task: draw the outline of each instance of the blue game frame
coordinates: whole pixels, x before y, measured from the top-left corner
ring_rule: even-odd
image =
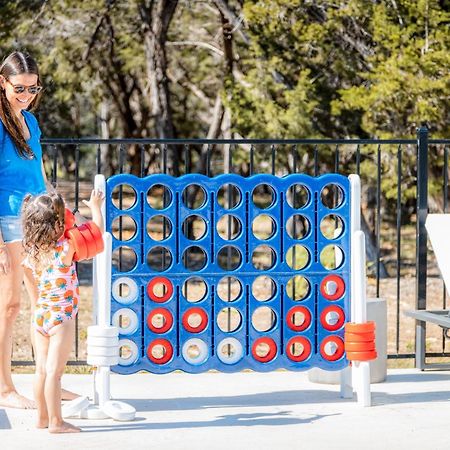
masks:
[[[343,344],[344,324],[330,331],[322,326],[320,318],[326,308],[332,305],[342,310],[346,323],[350,317],[350,184],[348,178],[337,174],[327,174],[316,178],[301,174],[293,174],[282,177],[265,174],[243,177],[233,174],[226,174],[211,178],[198,174],[190,174],[175,178],[165,174],[161,174],[140,178],[125,173],[108,178],[106,185],[106,230],[112,232],[112,223],[121,215],[131,216],[137,225],[136,233],[130,240],[122,241],[113,236],[112,243],[113,255],[120,246],[128,246],[136,252],[137,264],[128,272],[120,272],[113,261],[112,284],[121,277],[133,279],[138,288],[135,301],[120,302],[112,295],[111,302],[111,316],[123,308],[133,310],[137,318],[136,328],[124,335],[119,328],[119,338],[134,342],[138,350],[135,360],[111,367],[114,372],[126,374],[143,370],[155,373],[166,373],[176,370],[197,373],[213,369],[225,372],[233,372],[249,369],[257,371],[272,371],[276,369],[305,370],[316,367],[328,370],[341,370],[349,365],[344,353],[334,361],[325,359],[319,348],[331,336]],[[147,286],[153,278],[164,276],[173,283],[173,294],[165,303],[155,302],[148,297]],[[183,283],[192,276],[203,277],[208,287],[206,296],[197,303],[187,302],[182,293]],[[207,327],[201,332],[193,333],[186,330],[182,323],[183,314],[191,307],[201,307],[208,315]],[[164,241],[155,241],[146,233],[146,224],[151,217],[162,214],[170,220],[172,232]],[[172,260],[167,270],[160,272],[150,269],[146,262],[147,252],[154,246],[164,246],[171,252]],[[232,214],[240,219],[242,232],[232,241],[222,239],[216,229],[216,223],[224,214]],[[276,283],[276,293],[270,300],[262,302],[253,297],[251,286],[254,279],[262,275],[269,275]],[[207,225],[206,232],[200,240],[190,241],[181,231],[182,220],[193,214],[203,217]],[[239,297],[232,303],[221,300],[216,293],[217,284],[226,275],[239,279],[242,289]],[[242,358],[232,364],[223,362],[217,355],[217,349],[222,340],[231,337],[242,343]],[[164,333],[156,333],[148,328],[146,318],[156,308],[166,308],[173,317],[173,325]],[[276,254],[276,261],[272,268],[262,272],[253,266],[251,256],[254,249],[263,244],[271,246]],[[201,270],[192,272],[183,265],[182,258],[183,250],[192,245],[201,247],[207,255],[207,263]],[[232,245],[241,251],[242,263],[233,271],[223,270],[217,263],[217,252],[226,245]],[[164,339],[171,343],[174,355],[164,364],[152,362],[147,356],[148,345],[157,339]],[[271,307],[276,316],[275,326],[267,332],[259,332],[252,326],[251,315],[260,306]],[[276,231],[269,239],[259,240],[253,235],[251,225],[254,218],[260,214],[270,215],[276,223]],[[221,309],[231,307],[238,309],[242,319],[239,328],[232,332],[223,332],[218,326],[216,318]],[[193,338],[200,339],[206,344],[207,354],[205,359],[193,364],[183,359],[182,350],[184,343]],[[297,274],[309,279],[310,292],[302,301],[295,301],[287,295],[286,288],[288,281]],[[302,331],[294,331],[287,323],[288,311],[300,305],[308,309],[312,318],[310,325]],[[206,194],[206,201],[199,209],[191,210],[181,200],[183,189],[192,184],[201,186]],[[260,362],[253,357],[252,346],[259,338],[272,338],[276,345],[276,354],[269,362]],[[308,234],[299,240],[291,238],[286,229],[286,220],[294,214],[300,214],[308,219],[310,225]],[[300,270],[294,270],[286,263],[286,254],[289,248],[298,244],[307,248],[310,256],[308,264]],[[136,202],[128,209],[117,209],[112,200],[112,192],[121,185],[130,185],[136,193]],[[217,195],[221,186],[230,184],[237,186],[241,194],[241,201],[234,209],[226,209],[219,204]],[[163,209],[153,209],[147,201],[148,190],[155,185],[164,185],[171,193],[171,202]],[[306,338],[312,346],[308,357],[301,361],[293,361],[286,353],[288,342],[297,337]],[[320,262],[320,252],[330,244],[340,247],[343,254],[342,263],[334,270],[326,270]],[[331,214],[338,216],[343,224],[343,231],[336,239],[327,239],[320,230],[321,219]],[[273,203],[268,208],[260,209],[251,201],[253,189],[262,184],[269,185],[275,194]],[[339,298],[331,300],[324,297],[322,288],[324,279],[333,274],[343,279],[344,291]],[[298,210],[287,203],[286,194],[292,185],[302,185],[309,191],[309,201]],[[327,185],[337,185],[343,193],[342,202],[333,210],[321,203],[320,194]]]

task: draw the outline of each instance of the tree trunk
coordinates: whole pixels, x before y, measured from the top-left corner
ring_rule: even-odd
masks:
[[[172,118],[172,114],[170,102],[170,94],[167,73],[166,43],[168,30],[179,0],[146,0],[139,3],[139,12],[142,20],[143,32],[143,36],[146,58],[146,66],[150,89],[150,95],[151,113],[154,119],[156,137],[163,139],[168,139],[176,137]],[[168,146],[168,160],[169,168],[175,175],[179,175],[179,153],[174,146]]]

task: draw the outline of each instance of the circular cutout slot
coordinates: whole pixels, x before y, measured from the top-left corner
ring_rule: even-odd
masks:
[[[198,215],[191,215],[186,217],[182,224],[182,231],[184,235],[187,239],[194,240],[199,240],[205,236],[207,230],[207,226],[206,222],[204,218]]]
[[[149,268],[154,271],[158,272],[162,272],[166,270],[171,266],[172,262],[172,255],[168,247],[161,246],[156,246],[151,248],[147,254],[147,258],[146,261]]]
[[[240,312],[235,308],[231,307],[227,307],[222,309],[217,316],[217,324],[220,330],[224,332],[233,332],[237,330],[240,326],[242,322],[242,317]]]
[[[291,246],[287,252],[286,257],[286,262],[289,267],[294,270],[302,270],[308,265],[310,260],[310,256],[309,252],[307,248],[298,244],[294,244],[296,245]]]
[[[344,324],[345,320],[345,316],[344,311],[339,307],[334,305],[325,308],[322,312],[320,316],[320,322],[323,328],[329,331],[335,331],[341,328]]]
[[[112,267],[119,272],[128,272],[134,269],[137,264],[137,257],[136,253],[133,248],[126,246],[121,246],[117,248],[112,252]]]
[[[289,206],[294,209],[300,209],[305,207],[309,203],[310,199],[310,193],[309,189],[305,186],[301,184],[292,184],[288,189],[286,194],[286,198]]]
[[[311,345],[310,341],[306,338],[302,336],[298,336],[291,338],[288,342],[286,346],[286,354],[289,359],[296,362],[301,362],[305,360],[310,356],[311,352]]]
[[[206,296],[207,290],[207,285],[204,279],[200,277],[190,277],[183,283],[182,290],[183,295],[187,301],[193,303],[201,301]]]
[[[256,308],[252,315],[252,325],[254,329],[260,332],[267,332],[271,330],[275,327],[277,319],[276,315],[273,309],[266,306]]]
[[[320,195],[321,201],[324,206],[330,209],[334,209],[340,207],[344,200],[344,194],[343,190],[340,186],[336,184],[330,183],[323,188]]]
[[[270,277],[265,275],[261,275],[254,280],[252,284],[252,294],[255,299],[262,302],[267,301],[273,298],[276,292],[276,284],[274,280]]]
[[[238,362],[242,359],[243,355],[243,347],[241,343],[236,339],[231,337],[223,339],[218,345],[217,350],[217,355],[220,360],[221,361],[226,364],[234,364]]]
[[[301,301],[309,295],[311,287],[308,279],[300,275],[296,275],[289,280],[286,287],[286,292],[289,298],[295,301]]]
[[[291,239],[300,240],[305,238],[309,234],[310,228],[310,223],[308,219],[304,216],[299,214],[295,214],[290,217],[287,221],[286,226],[286,230],[288,235]]]
[[[294,331],[299,332],[306,330],[310,326],[312,318],[311,313],[308,308],[301,306],[297,306],[290,309],[286,317],[286,321],[289,328]]]
[[[277,353],[277,347],[275,342],[272,338],[263,337],[255,340],[252,346],[252,355],[254,359],[260,362],[264,363],[269,362],[274,359]]]
[[[267,245],[263,244],[258,246],[253,250],[252,257],[252,263],[256,270],[269,270],[275,265],[276,261],[276,254],[273,248]]]
[[[131,216],[127,215],[123,215],[116,217],[113,221],[111,226],[112,230],[112,234],[114,238],[120,241],[128,241],[132,239],[136,236],[137,230],[137,226],[135,220]]]
[[[188,332],[195,333],[199,333],[205,330],[207,326],[208,322],[208,316],[206,312],[203,308],[194,307],[189,309],[183,314],[182,321],[183,326]]]
[[[114,313],[112,317],[112,322],[113,326],[119,328],[119,333],[122,335],[130,335],[134,333],[138,328],[139,323],[138,318],[135,312],[128,308],[121,308]]]
[[[267,240],[271,238],[275,234],[276,230],[276,224],[273,218],[266,214],[260,214],[253,219],[252,226],[252,232],[255,237],[260,240]]]
[[[172,198],[172,193],[170,189],[166,186],[162,184],[156,184],[151,186],[147,192],[147,201],[150,207],[156,210],[162,210],[167,208],[171,204]]]
[[[226,276],[221,279],[218,284],[217,289],[217,294],[222,301],[229,302],[234,302],[241,295],[242,291],[242,286],[240,282],[236,277]]]
[[[230,271],[235,270],[241,265],[242,259],[242,255],[239,249],[234,246],[229,245],[222,247],[219,251],[217,255],[217,262],[220,268],[224,270]]]
[[[321,342],[320,347],[320,353],[323,358],[329,361],[337,361],[343,356],[344,352],[344,342],[340,337],[336,336],[328,336]]]
[[[137,361],[139,357],[139,353],[137,345],[132,341],[128,339],[122,339],[118,341],[119,349],[119,366],[130,366]]]
[[[203,340],[197,338],[193,338],[188,340],[183,344],[182,349],[182,355],[186,362],[193,365],[199,365],[203,363],[207,360],[208,356],[208,348],[206,344]]]
[[[133,279],[126,277],[121,277],[116,279],[112,285],[112,294],[114,299],[118,302],[122,304],[127,305],[132,303],[137,300],[138,294],[138,287],[136,283]]]
[[[131,208],[136,204],[137,196],[135,189],[131,185],[127,184],[119,184],[114,187],[111,194],[112,202],[115,207],[120,210],[127,210]]]
[[[149,329],[155,333],[161,334],[167,332],[172,328],[173,322],[173,317],[171,312],[165,308],[156,308],[150,312],[147,317],[147,325]]]
[[[242,225],[240,220],[235,216],[230,214],[226,214],[220,218],[217,222],[216,226],[217,232],[220,237],[225,240],[233,240],[237,238],[241,234],[242,230]]]
[[[324,217],[323,217],[320,223],[320,230],[324,237],[331,240],[341,237],[344,231],[344,223],[341,217],[334,214],[330,214]]]
[[[147,226],[146,228],[148,236],[155,241],[162,241],[170,237],[172,230],[172,223],[169,218],[163,215],[155,215],[150,218],[147,222]]]
[[[147,356],[153,363],[158,364],[164,364],[171,360],[173,353],[173,348],[171,344],[168,340],[164,339],[156,339],[150,343],[147,349]]]
[[[320,289],[322,296],[328,300],[334,301],[338,299],[345,293],[345,284],[344,280],[340,277],[336,275],[327,275],[322,281],[320,285]]]
[[[267,209],[271,207],[275,203],[276,197],[274,188],[267,184],[263,183],[256,186],[253,190],[252,195],[252,199],[253,203],[257,208],[262,209]]]
[[[181,196],[183,204],[188,208],[192,210],[198,209],[204,206],[207,198],[205,190],[200,185],[196,184],[191,184],[186,186],[183,191]]]
[[[240,204],[242,197],[240,189],[236,185],[232,184],[223,184],[219,189],[217,196],[217,200],[219,205],[225,209],[229,210],[235,208]]]
[[[338,245],[331,244],[324,247],[320,253],[320,262],[325,269],[329,270],[333,270],[337,269],[343,265],[344,261],[344,255],[342,250]]]
[[[173,284],[168,278],[164,277],[154,277],[147,285],[147,293],[150,299],[158,303],[163,303],[169,300],[173,293]]]
[[[198,271],[202,269],[206,266],[207,262],[207,256],[205,251],[201,247],[197,246],[190,246],[185,249],[182,255],[182,262],[185,268],[190,271]]]

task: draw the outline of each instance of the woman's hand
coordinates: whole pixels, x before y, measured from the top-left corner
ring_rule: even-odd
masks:
[[[3,245],[0,249],[0,275],[7,275],[10,271],[10,258],[8,249],[6,245]]]

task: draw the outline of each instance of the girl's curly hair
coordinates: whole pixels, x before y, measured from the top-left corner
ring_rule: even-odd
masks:
[[[50,261],[51,255],[55,248],[58,240],[61,236],[64,230],[65,206],[63,198],[56,192],[51,192],[35,196],[27,195],[24,200],[22,208],[22,221],[24,234],[23,243],[25,251],[30,258],[30,262],[37,270],[41,270]]]

